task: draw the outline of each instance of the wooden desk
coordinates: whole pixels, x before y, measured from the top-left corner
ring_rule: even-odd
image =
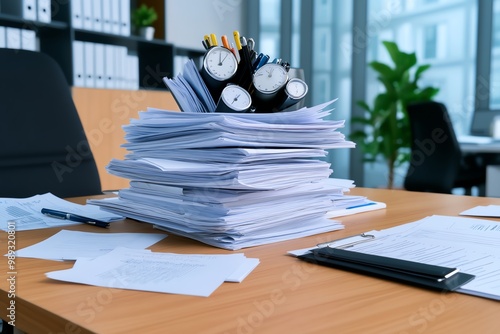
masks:
[[[456,215],[463,210],[477,205],[500,204],[500,199],[358,188],[353,190],[352,194],[363,194],[374,200],[387,202],[387,209],[341,218],[346,228],[342,230],[290,241],[241,250],[248,257],[258,257],[262,263],[241,283],[225,283],[208,298],[104,288],[48,280],[43,274],[48,271],[70,268],[73,263],[17,258],[16,297],[16,326],[29,333],[281,333],[497,333],[500,325],[499,302],[457,293],[446,294],[306,263],[286,255],[287,251],[311,246],[317,243],[375,229],[382,229],[420,219],[431,214]],[[184,253],[230,253],[184,238],[171,235],[152,247],[153,251]],[[149,224],[127,221],[113,224],[109,231],[78,224],[73,229],[97,232],[157,232]],[[42,240],[54,234],[56,229],[16,232],[16,247],[21,248]],[[0,299],[1,317],[5,319],[7,303],[6,258],[1,265],[2,274]],[[0,245],[5,246],[8,234],[1,232]]]

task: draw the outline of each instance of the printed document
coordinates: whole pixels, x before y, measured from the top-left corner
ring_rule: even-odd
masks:
[[[123,217],[100,209],[97,205],[81,205],[64,200],[50,193],[40,195],[36,195],[28,198],[0,198],[0,229],[7,231],[8,224],[14,225],[16,231],[30,230],[37,229],[55,227],[61,227],[70,225],[81,224],[77,222],[49,217],[41,213],[41,209],[44,208],[66,212],[107,222],[110,222],[123,219]]]
[[[78,260],[72,269],[57,271],[46,273],[47,277],[58,280],[105,287],[188,295],[208,297],[248,259],[241,253],[225,255],[190,255],[150,252],[146,250],[133,250],[125,248],[117,248],[107,254],[91,260]]]
[[[458,292],[500,300],[500,223],[488,220],[460,217],[434,215],[415,222],[380,231],[365,232],[376,237],[369,241],[355,244],[348,250],[418,262],[449,267],[457,267],[462,272],[475,275],[475,279],[461,287]]]

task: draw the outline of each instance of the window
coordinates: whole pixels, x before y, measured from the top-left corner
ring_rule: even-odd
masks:
[[[340,99],[334,104],[335,112],[332,116],[333,119],[344,120],[348,121],[350,117],[351,101],[350,97],[351,75],[351,63],[352,9],[352,0],[301,0],[284,1],[278,0],[260,0],[259,4],[260,12],[260,44],[265,51],[258,48],[260,52],[268,53],[272,57],[280,57],[285,52],[279,48],[283,43],[280,38],[288,38],[291,42],[291,66],[305,68],[306,81],[309,86],[307,105],[311,106],[338,98]],[[329,151],[328,161],[332,163],[335,178],[349,178],[349,149],[338,149]],[[287,7],[291,5],[291,31],[280,31],[279,23]],[[302,36],[302,25],[311,26],[310,31],[306,32],[311,38]],[[305,18],[304,7],[311,12],[311,22]],[[343,133],[348,135],[349,126],[345,126]],[[306,55],[306,60],[301,55]]]
[[[364,99],[370,103],[381,88],[374,72],[366,64],[373,60],[388,62],[390,58],[381,42],[385,40],[395,41],[404,52],[416,52],[418,64],[430,64],[431,68],[424,75],[420,82],[422,86],[433,85],[441,88],[435,99],[446,104],[457,135],[469,134],[474,110],[500,109],[500,0],[368,0],[364,1],[350,0],[260,0],[261,20],[261,37],[272,52],[280,53],[281,38],[291,39],[293,65],[303,67],[310,89],[308,105],[314,105],[338,97],[333,118],[347,120],[344,133],[348,135],[353,96],[356,101],[365,90]],[[360,169],[349,165],[349,150],[332,150],[329,158],[336,177],[354,179],[359,186],[374,187],[385,185],[385,166],[379,166],[379,173]],[[280,31],[278,26],[286,6],[292,6],[292,32]],[[406,171],[402,169],[396,181],[396,186],[401,185]],[[493,12],[493,21],[484,19]],[[362,30],[364,20],[367,16],[366,30]],[[488,47],[483,47],[484,39],[488,40]],[[481,34],[478,40],[478,23]],[[356,57],[361,54],[367,58]],[[361,87],[354,90],[350,87]]]
[[[261,0],[260,5],[260,34],[257,47],[258,51],[270,55],[271,60],[279,56],[281,16],[281,0]]]
[[[409,52],[416,52],[418,64],[430,64],[431,68],[425,73],[420,82],[422,86],[432,85],[441,88],[435,99],[446,104],[458,136],[468,133],[474,108],[474,86],[475,64],[477,0],[442,0],[431,5],[426,1],[427,6],[414,6],[409,2],[404,9],[399,2],[392,0],[368,0],[368,28],[372,33],[371,44],[367,53],[368,61],[375,60],[386,62],[390,60],[385,48],[381,47],[382,41],[387,40],[396,42],[402,51]],[[365,179],[364,186],[373,187],[384,185],[385,166],[374,167],[379,170],[378,174],[365,170]],[[371,102],[381,88],[373,70],[367,70],[367,101]],[[401,185],[407,170],[403,168],[397,173],[396,186]],[[376,46],[377,52],[372,52]]]
[[[437,27],[436,25],[432,25],[424,28],[424,58],[427,59],[432,59],[436,58],[437,54]]]

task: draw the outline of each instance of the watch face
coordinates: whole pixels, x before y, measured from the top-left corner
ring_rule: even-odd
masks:
[[[205,56],[203,65],[207,73],[213,78],[219,81],[224,81],[230,79],[236,72],[238,64],[236,58],[232,52],[228,49],[224,47],[213,47],[207,51]]]
[[[266,64],[257,70],[254,75],[253,81],[255,89],[256,89],[262,93],[269,94],[275,93],[285,85],[288,79],[288,74],[286,70],[283,66],[277,64],[269,63],[271,64]]]
[[[251,99],[250,95],[246,90],[239,86],[235,85],[229,85],[222,90],[221,98],[226,105],[231,109],[237,111],[245,111],[249,109],[251,105]]]
[[[286,86],[286,91],[289,97],[293,99],[300,99],[304,97],[307,94],[308,88],[307,84],[302,80],[297,78],[294,78],[289,80]]]

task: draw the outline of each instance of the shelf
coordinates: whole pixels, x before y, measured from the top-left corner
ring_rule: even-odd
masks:
[[[149,45],[154,45],[166,47],[172,47],[172,45],[162,40],[155,39],[153,40],[147,40],[139,36],[131,35],[126,36],[124,35],[119,35],[81,29],[73,29],[75,34],[75,39],[78,40],[90,42],[97,42],[106,44],[121,45],[133,48],[141,43]]]
[[[178,49],[161,39],[147,40],[137,35],[119,35],[95,31],[74,28],[71,23],[73,1],[69,0],[57,3],[57,6],[52,6],[51,22],[42,22],[23,19],[21,15],[16,15],[0,11],[0,26],[11,27],[21,29],[29,29],[35,31],[40,52],[46,53],[57,61],[62,69],[69,84],[74,87],[74,66],[73,61],[74,57],[73,42],[78,41],[119,46],[126,46],[129,55],[138,56],[139,89],[158,90],[166,90],[167,88],[161,79],[166,76],[173,76],[175,55]],[[156,0],[151,0],[151,5],[161,8],[162,1]],[[130,0],[131,9],[137,6],[138,0]]]
[[[28,21],[19,17],[15,15],[0,13],[0,26],[6,26],[24,29],[29,29],[37,31],[44,29],[57,29],[61,30],[68,29],[69,27],[68,23],[60,21],[43,22],[37,21]]]

